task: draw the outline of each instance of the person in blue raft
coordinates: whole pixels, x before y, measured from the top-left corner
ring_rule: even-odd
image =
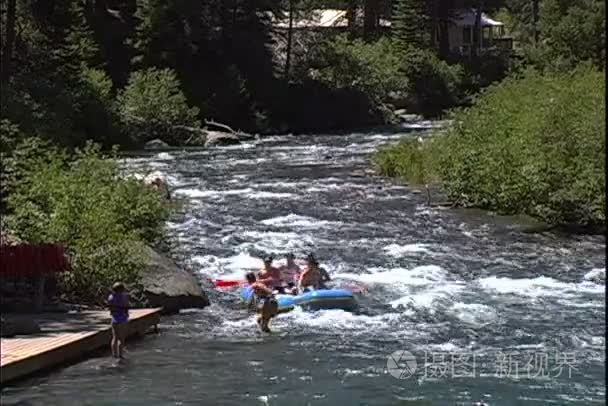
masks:
[[[311,252],[307,257],[307,269],[300,275],[298,283],[298,292],[302,293],[310,290],[323,289],[327,289],[326,282],[330,281],[331,279],[328,273],[325,269],[320,267],[318,262]]]

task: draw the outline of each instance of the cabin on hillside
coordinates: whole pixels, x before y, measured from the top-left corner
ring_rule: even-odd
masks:
[[[448,30],[449,46],[450,52],[461,55],[471,55],[472,53],[476,14],[475,10],[462,9],[457,11],[451,16]],[[506,36],[503,23],[492,19],[482,12],[481,19],[481,29],[480,46],[482,51],[495,48],[511,50],[513,46],[513,42],[512,38]]]
[[[448,19],[448,39],[450,52],[457,55],[468,56],[472,54],[474,36],[476,12],[471,9],[456,9]],[[347,10],[333,9],[317,9],[308,14],[303,18],[294,18],[292,25],[293,32],[305,31],[310,32],[341,33],[349,30],[349,18]],[[492,19],[482,12],[481,19],[481,39],[480,46],[482,51],[497,48],[511,50],[513,45],[512,38],[506,36],[503,23]],[[287,12],[278,18],[269,12],[273,28],[278,32],[286,32],[289,28],[289,16]],[[390,32],[391,23],[389,19],[379,18],[377,25],[380,31]],[[351,24],[359,25],[362,18],[362,11],[359,9]],[[437,30],[435,41],[439,44],[439,34]]]

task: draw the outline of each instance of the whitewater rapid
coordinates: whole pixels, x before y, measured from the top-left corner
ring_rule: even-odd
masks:
[[[133,349],[134,368],[115,376],[92,375],[85,362],[20,395],[62,393],[53,398],[61,404],[83,404],[84,397],[69,387],[85,391],[103,381],[109,387],[123,386],[130,404],[294,404],[319,405],[352,404],[383,405],[416,400],[438,405],[471,404],[482,401],[489,405],[557,403],[602,403],[605,393],[604,351],[605,317],[605,239],[600,236],[566,236],[522,233],[517,225],[483,212],[426,207],[425,194],[407,185],[376,175],[370,163],[370,154],[381,145],[407,135],[426,136],[433,123],[419,123],[398,133],[360,133],[341,136],[274,136],[241,145],[204,150],[145,153],[123,160],[126,172],[142,175],[158,170],[168,179],[173,197],[183,206],[166,225],[177,263],[193,270],[209,292],[212,306],[163,320],[160,337],[145,340]],[[313,251],[338,285],[358,289],[359,313],[334,310],[311,313],[298,310],[280,316],[273,322],[274,335],[266,337],[257,334],[253,317],[244,310],[235,291],[216,291],[210,282],[215,277],[236,276],[261,267],[260,256],[273,253],[279,261],[289,251],[301,258]],[[552,363],[570,354],[572,367],[556,377],[499,375],[499,360],[507,354],[511,363],[523,368],[531,358],[547,355]],[[465,354],[476,362],[473,375],[457,377],[450,368],[429,376],[428,359],[433,353],[444,360]],[[410,379],[396,379],[389,371],[388,357],[396,351],[408,351],[416,357],[418,369]]]

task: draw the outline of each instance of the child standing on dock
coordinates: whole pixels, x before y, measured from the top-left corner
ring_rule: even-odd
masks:
[[[108,298],[108,303],[110,311],[111,319],[112,338],[111,345],[112,356],[115,358],[123,359],[123,347],[126,337],[126,330],[129,318],[129,301],[124,284],[120,282],[116,282],[112,287],[112,292]]]

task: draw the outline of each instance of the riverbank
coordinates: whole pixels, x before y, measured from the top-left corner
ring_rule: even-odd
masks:
[[[56,303],[77,304],[105,308],[105,301],[113,283],[122,281],[129,291],[132,307],[161,307],[167,312],[175,312],[185,308],[200,308],[209,305],[209,300],[190,270],[177,266],[170,256],[160,252],[166,223],[176,208],[176,203],[146,183],[121,172],[116,155],[101,152],[100,147],[90,144],[85,149],[72,151],[64,149],[38,139],[26,139],[15,144],[10,154],[4,156],[3,164],[6,169],[2,190],[4,207],[2,222],[3,245],[25,245],[29,243],[60,242],[70,259],[70,266],[61,273],[54,273],[47,281],[51,301]],[[16,281],[4,284],[3,311],[10,310],[9,297],[19,301],[28,291],[10,291],[10,286],[21,286],[28,270],[15,268],[12,275],[3,274],[3,281]]]
[[[474,106],[456,113],[453,126],[428,139],[407,139],[378,151],[373,158],[376,166],[383,175],[401,177],[415,184],[441,183],[445,189],[452,205],[466,207],[477,207],[503,214],[526,214],[557,229],[588,232],[605,231],[605,105],[603,101],[605,85],[604,74],[592,68],[581,67],[573,72],[554,74],[542,74],[530,72],[523,78],[512,78],[492,87],[480,97]]]

